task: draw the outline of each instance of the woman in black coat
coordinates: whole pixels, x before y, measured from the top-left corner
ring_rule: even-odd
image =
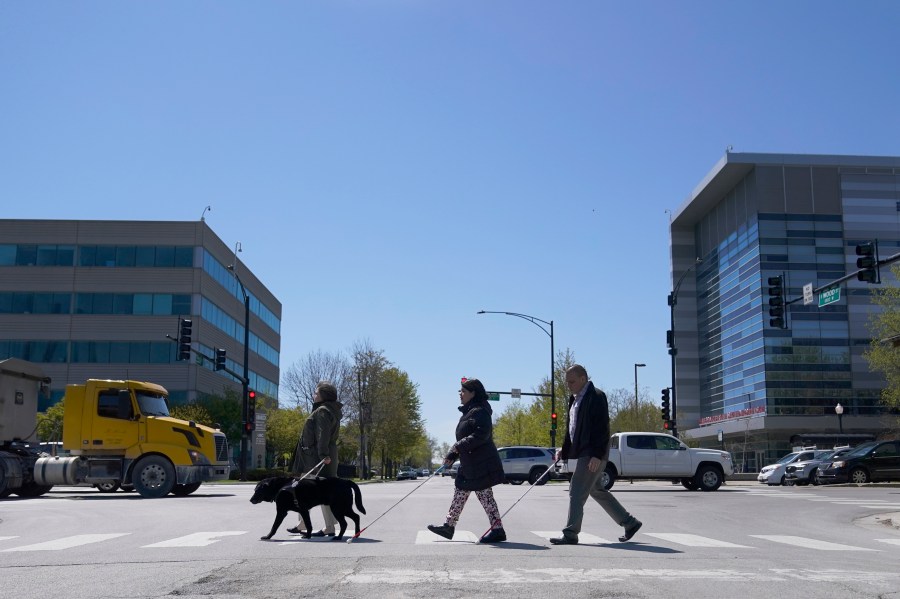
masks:
[[[455,482],[455,492],[444,526],[429,525],[427,529],[449,540],[453,537],[456,523],[471,492],[475,492],[491,523],[491,531],[479,540],[483,543],[503,542],[506,538],[499,511],[491,487],[505,480],[501,459],[492,438],[492,410],[488,402],[488,396],[482,383],[476,379],[464,379],[459,392],[462,415],[456,429],[456,442],[443,462],[445,467],[450,467],[457,458],[460,462]]]

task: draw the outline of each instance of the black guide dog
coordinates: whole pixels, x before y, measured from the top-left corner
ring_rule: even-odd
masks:
[[[258,483],[250,500],[253,505],[263,501],[276,503],[276,518],[268,535],[260,538],[267,541],[274,535],[289,511],[299,512],[306,527],[306,532],[301,534],[302,538],[311,538],[312,528],[309,512],[310,508],[320,505],[328,505],[340,526],[339,533],[330,540],[341,540],[347,528],[346,516],[354,521],[356,534],[360,533],[360,518],[353,510],[354,496],[356,507],[363,514],[367,513],[362,504],[360,489],[353,481],[334,477],[320,478],[309,478],[300,480],[290,477],[275,477],[265,479]]]

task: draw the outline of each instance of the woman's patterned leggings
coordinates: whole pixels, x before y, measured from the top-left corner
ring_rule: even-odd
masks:
[[[491,523],[491,528],[496,529],[503,528],[498,507],[493,495],[491,487],[480,491],[475,491],[476,496],[483,507]],[[456,488],[453,499],[446,519],[446,523],[451,526],[455,526],[458,521],[464,506],[471,492]]]

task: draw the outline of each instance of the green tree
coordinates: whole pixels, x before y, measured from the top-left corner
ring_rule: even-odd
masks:
[[[40,441],[61,441],[63,433],[64,398],[43,412],[37,413],[37,435]]]
[[[174,406],[170,411],[171,416],[182,420],[191,421],[211,427],[215,425],[212,417],[208,410],[203,405],[196,403],[190,403]]]
[[[303,426],[309,415],[301,404],[291,408],[274,409],[267,412],[266,429],[266,440],[267,448],[274,454],[276,467],[280,467],[286,470],[290,468],[291,460]]]
[[[872,343],[864,355],[872,371],[880,372],[885,376],[886,384],[880,397],[885,405],[895,410],[900,409],[900,288],[886,285],[880,288],[871,288],[871,302],[882,309],[870,317],[868,327],[872,337]],[[895,277],[900,278],[900,264],[895,264],[890,268]]]

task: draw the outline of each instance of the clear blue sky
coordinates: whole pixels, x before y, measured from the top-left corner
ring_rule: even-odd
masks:
[[[571,348],[599,386],[633,388],[634,362],[644,362],[639,384],[653,402],[669,381],[667,293],[671,290],[667,210],[676,211],[731,144],[736,152],[900,155],[900,3],[891,1],[613,2],[331,0],[295,2],[3,2],[0,7],[0,186],[4,218],[195,220],[211,204],[206,220],[227,245],[242,242],[242,258],[283,303],[282,369],[314,350],[338,351],[365,337],[418,384],[429,433],[442,441],[453,440],[460,375],[480,377],[491,390],[532,389],[549,371],[549,338],[529,323],[505,316],[475,316],[479,309],[523,312],[555,323],[556,347]]]

